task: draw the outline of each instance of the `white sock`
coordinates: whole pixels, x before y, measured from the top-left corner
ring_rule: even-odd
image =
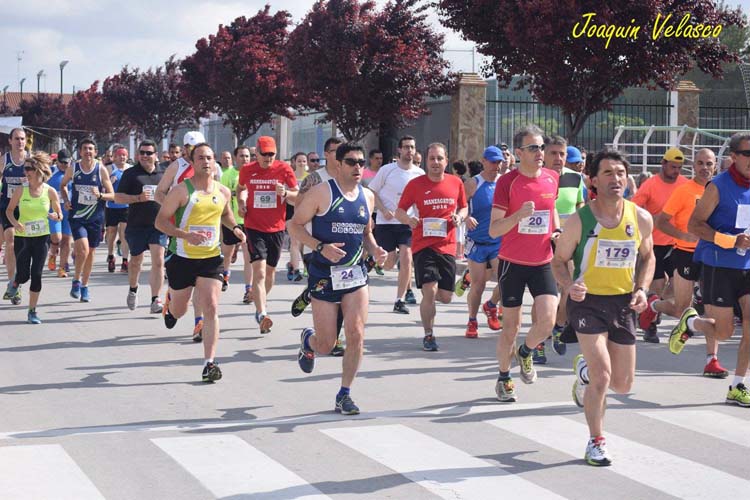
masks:
[[[579,374],[580,379],[586,384],[590,383],[588,371],[588,367],[586,362],[584,358],[583,363],[580,363],[578,368]]]
[[[698,318],[698,316],[689,317],[686,323],[688,328],[691,332],[695,332],[695,322]]]
[[[706,358],[706,362],[707,364],[711,362],[714,358],[718,359],[716,355],[714,354],[708,354]]]
[[[208,359],[205,359],[204,362],[204,366],[205,366],[209,363],[213,363],[214,361],[214,359],[212,358]]]
[[[741,376],[735,375],[733,380],[732,387],[736,387],[739,384],[744,384],[745,382],[745,376]]]

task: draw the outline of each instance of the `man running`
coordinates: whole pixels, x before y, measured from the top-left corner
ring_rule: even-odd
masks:
[[[115,241],[119,239],[121,243],[121,249],[122,259],[120,272],[128,272],[128,258],[129,252],[125,233],[127,225],[128,213],[128,205],[114,201],[107,201],[105,208],[105,238],[107,245],[108,255],[107,260],[109,273],[115,272],[116,265],[114,253]],[[128,150],[123,146],[118,144],[113,146],[112,161],[110,179],[114,190],[117,191],[120,180],[124,172],[129,166],[127,163],[128,155]]]
[[[93,140],[86,138],[79,143],[80,160],[68,169],[61,181],[60,193],[69,216],[69,222],[74,239],[75,259],[75,271],[69,296],[82,302],[90,302],[90,297],[88,285],[95,257],[95,251],[101,241],[104,218],[104,202],[114,200],[114,193],[107,168],[96,160],[96,145]],[[70,182],[72,187],[72,195],[68,190]]]
[[[368,313],[369,296],[367,271],[362,258],[365,250],[382,262],[387,253],[376,244],[371,232],[371,213],[374,207],[373,194],[360,186],[362,172],[365,164],[363,147],[353,144],[345,144],[337,147],[336,159],[341,163],[335,178],[311,188],[296,208],[289,225],[290,235],[305,245],[316,249],[310,258],[308,270],[311,292],[314,329],[306,328],[302,330],[298,361],[305,374],[313,371],[316,353],[329,353],[335,346],[337,339],[337,318],[339,309],[343,314],[347,347],[342,362],[342,380],[340,389],[335,399],[335,411],[345,415],[357,415],[360,411],[349,394],[363,355],[364,329]],[[311,222],[313,226],[309,232],[305,225]]]
[[[53,272],[56,268],[58,278],[66,278],[69,270],[69,265],[68,261],[70,254],[72,239],[72,234],[68,219],[68,214],[61,203],[61,212],[62,216],[61,220],[49,220],[50,230],[50,251],[48,268]],[[58,151],[57,162],[57,169],[52,175],[47,184],[58,193],[58,199],[59,201],[60,183],[66,172],[69,167],[70,161],[70,153],[65,149]],[[57,255],[59,255],[59,267],[55,262]]]
[[[22,188],[25,181],[24,168],[24,161],[27,156],[25,149],[26,145],[26,134],[22,128],[13,128],[9,136],[10,150],[6,152],[0,165],[0,221],[2,222],[3,238],[5,242],[5,261],[8,279],[7,287],[3,297],[4,300],[9,300],[16,305],[21,302],[20,289],[14,289],[13,295],[10,294],[16,270],[16,261],[14,245],[15,229],[6,215],[6,209],[15,190]]]
[[[256,308],[255,318],[261,334],[270,333],[273,323],[266,309],[267,296],[271,291],[275,278],[275,271],[280,259],[285,227],[286,201],[294,202],[298,191],[296,178],[290,165],[282,161],[276,159],[277,150],[275,140],[269,136],[260,136],[257,142],[258,160],[242,166],[236,190],[239,214],[244,217],[244,225],[253,272],[253,281],[254,301]]]
[[[572,394],[577,405],[583,406],[590,434],[585,453],[585,462],[595,466],[608,466],[612,462],[603,433],[603,420],[608,388],[620,394],[629,393],[633,382],[636,360],[636,337],[635,314],[647,306],[646,290],[653,276],[654,258],[651,234],[653,222],[648,212],[623,198],[627,185],[629,163],[620,152],[605,149],[594,157],[590,170],[591,188],[597,195],[596,199],[567,220],[564,233],[557,239],[555,256],[552,264],[555,277],[562,288],[569,292],[568,309],[569,322],[575,329],[582,353],[574,359],[576,378]],[[575,271],[571,277],[568,264],[572,259]],[[636,268],[637,257],[641,260]]]
[[[205,315],[203,332],[204,362],[202,376],[203,382],[213,382],[222,378],[222,373],[215,358],[219,333],[218,300],[221,288],[223,264],[220,248],[220,226],[231,227],[236,237],[243,242],[245,237],[241,227],[237,225],[229,205],[231,194],[228,189],[213,179],[216,166],[213,151],[207,143],[195,145],[191,153],[191,160],[194,167],[193,177],[182,182],[169,192],[156,218],[156,229],[171,237],[171,254],[165,265],[171,289],[171,299],[166,308],[164,319],[166,327],[170,329],[174,327],[178,319],[186,313],[193,288],[201,290],[193,300],[199,300],[201,308]]]
[[[411,248],[413,252],[416,287],[422,290],[422,300],[420,304],[420,317],[424,331],[423,351],[438,351],[438,346],[434,333],[434,321],[436,314],[436,301],[446,304],[451,302],[456,272],[455,258],[457,229],[463,222],[467,214],[466,196],[462,182],[458,177],[444,174],[448,164],[447,149],[442,143],[431,143],[427,150],[426,174],[412,179],[403,189],[395,214],[397,220],[411,229],[413,238]]]

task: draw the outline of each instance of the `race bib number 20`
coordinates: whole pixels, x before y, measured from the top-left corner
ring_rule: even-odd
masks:
[[[521,219],[518,224],[518,232],[522,234],[547,234],[549,230],[550,218],[550,210],[542,210],[540,211],[535,211],[531,216]]]

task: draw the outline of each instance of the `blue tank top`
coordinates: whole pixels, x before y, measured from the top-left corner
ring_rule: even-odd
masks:
[[[736,227],[739,206],[744,205],[744,209],[750,210],[750,189],[746,189],[736,184],[727,170],[713,179],[712,183],[717,187],[720,195],[718,204],[707,221],[708,225],[719,232],[736,235],[742,233],[747,227]],[[724,249],[709,241],[700,240],[695,248],[694,260],[710,266],[734,269],[750,269],[750,250],[744,256],[738,255],[736,249]]]
[[[500,242],[501,238],[490,238],[489,231],[496,182],[487,181],[480,174],[473,177],[477,183],[477,187],[475,192],[471,198],[469,204],[469,215],[477,220],[478,224],[476,228],[467,232],[467,237],[476,242],[490,244],[496,244]]]
[[[0,191],[0,207],[7,207],[13,192],[16,188],[21,188],[26,180],[24,172],[24,164],[23,162],[19,165],[14,164],[10,152],[6,152],[5,157],[5,167],[2,174],[2,187]]]
[[[352,201],[345,198],[335,180],[331,179],[327,182],[331,193],[331,202],[328,209],[324,214],[315,216],[312,221],[312,236],[324,243],[345,243],[341,249],[347,253],[339,262],[333,263],[318,252],[313,252],[311,264],[325,274],[331,266],[351,266],[361,263],[363,252],[364,230],[371,216],[365,195],[362,187],[358,185],[358,196]]]
[[[112,183],[114,192],[116,192],[124,171],[119,169],[113,164],[112,168],[112,172],[110,175],[110,180]],[[124,204],[116,203],[113,201],[106,201],[106,207],[112,209],[123,209],[128,207],[128,204]]]
[[[80,162],[76,162],[73,166],[73,188],[71,202],[72,208],[70,212],[72,219],[94,220],[103,216],[104,202],[96,198],[92,193],[92,188],[96,187],[101,194],[103,191],[101,179],[99,174],[100,170],[100,163],[97,161],[90,173],[84,173],[81,168]]]

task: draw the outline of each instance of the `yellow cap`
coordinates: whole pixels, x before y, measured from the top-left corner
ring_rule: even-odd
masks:
[[[664,162],[665,161],[679,163],[684,163],[685,157],[683,153],[677,148],[669,148],[665,153],[663,157]]]

